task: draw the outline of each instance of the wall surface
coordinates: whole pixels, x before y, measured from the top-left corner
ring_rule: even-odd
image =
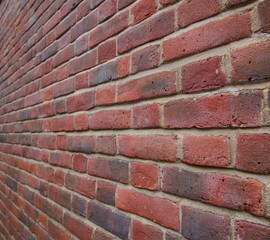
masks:
[[[269,112],[270,98],[270,0],[247,1],[243,0],[6,0],[0,2],[0,228],[0,239],[108,240],[119,239],[150,240],[270,240],[270,116]]]

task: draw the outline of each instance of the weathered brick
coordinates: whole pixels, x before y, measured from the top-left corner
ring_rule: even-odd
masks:
[[[56,67],[65,62],[66,62],[71,59],[74,55],[74,45],[70,45],[68,46],[61,51],[56,54],[53,59],[53,66]]]
[[[141,105],[133,108],[133,127],[136,128],[145,128],[156,127],[160,127],[160,109],[159,104],[155,103],[151,104],[143,105]]]
[[[118,208],[128,212],[134,213],[140,216],[144,217],[171,229],[178,230],[179,228],[179,209],[178,205],[174,203],[169,200],[151,196],[131,190],[118,188],[116,196],[116,205]]]
[[[183,141],[183,162],[187,162],[187,163],[196,165],[209,166],[224,167],[229,166],[230,162],[229,153],[229,146],[227,137],[217,136],[219,137],[213,136],[184,136]]]
[[[237,221],[235,225],[235,237],[236,239],[247,240],[251,239],[262,240],[269,239],[270,237],[270,227],[258,224],[242,221]]]
[[[119,154],[130,157],[135,158],[158,160],[173,162],[177,160],[177,138],[174,136],[152,135],[143,136],[139,136],[121,135],[123,136],[118,136]]]
[[[251,0],[228,0],[227,3],[227,7],[231,7],[242,3],[245,3]]]
[[[79,111],[83,111],[88,110],[94,107],[95,103],[95,95],[94,91],[88,91],[90,92],[86,92],[72,96],[68,97],[67,100],[67,112],[70,113]]]
[[[76,213],[84,217],[86,217],[87,207],[88,202],[83,198],[80,197],[76,195],[73,195],[72,200],[72,210]]]
[[[145,239],[152,240],[162,240],[163,238],[163,232],[159,229],[150,225],[147,225],[140,222],[136,220],[133,220],[133,239],[136,240],[141,240]]]
[[[253,172],[257,173],[261,173],[268,174],[270,173],[270,134],[241,134],[237,136],[236,159],[236,168],[240,170]]]
[[[72,60],[68,63],[69,73],[72,75],[76,73],[81,72],[81,71],[89,69],[95,66],[97,61],[97,51],[95,50],[93,50],[79,57]]]
[[[66,150],[71,151],[79,152],[88,153],[94,152],[95,146],[95,140],[94,136],[67,136],[66,143]]]
[[[83,173],[86,172],[87,168],[87,158],[84,156],[80,154],[77,154],[73,156],[73,168],[75,171]]]
[[[50,198],[62,206],[70,210],[71,208],[71,196],[70,192],[67,191],[62,189],[63,188],[59,188],[52,185],[50,185],[49,188],[49,192],[48,194],[49,198]]]
[[[90,129],[122,129],[129,128],[130,124],[131,114],[129,110],[107,110],[102,111],[91,114],[89,119]]]
[[[192,92],[210,89],[218,88],[224,86],[226,83],[226,77],[222,69],[221,63],[222,61],[222,57],[213,57],[208,59],[188,64],[182,67],[181,71],[182,75],[181,81],[182,83],[182,88],[183,92]]]
[[[169,232],[167,232],[166,235],[166,240],[183,240],[183,238],[173,233]]]
[[[87,240],[92,239],[92,237],[93,227],[80,220],[73,216],[68,213],[65,213],[63,222],[65,227],[72,233],[77,237],[82,240]]]
[[[89,129],[89,117],[87,113],[82,113],[80,114],[76,114],[74,117],[74,129],[78,131],[87,130]]]
[[[85,88],[89,87],[88,86],[88,72],[84,72],[80,74],[77,74],[75,77],[75,89],[77,90]]]
[[[239,127],[258,126],[260,123],[260,113],[261,109],[262,93],[256,90],[252,91],[246,90],[248,91],[242,91],[235,95],[230,93],[218,94],[213,96],[194,99],[189,98],[187,99],[174,100],[164,105],[164,124],[165,128],[190,128],[195,127],[199,128],[222,127]]]
[[[255,44],[235,50],[231,52],[232,76],[232,81],[236,83],[240,82],[244,82],[264,80],[270,77],[270,68],[269,64],[265,64],[270,60],[270,41],[267,41]]]
[[[52,93],[53,98],[55,98],[72,93],[74,90],[74,79],[72,78],[66,80],[56,84],[52,89],[53,92]]]
[[[269,33],[270,33],[270,12],[270,1],[268,0],[264,0],[264,1],[259,3],[258,7],[259,17],[261,22],[262,32]]]
[[[121,238],[126,240],[128,239],[130,223],[130,218],[125,215],[124,214],[117,211],[113,211],[113,210],[101,204],[94,202],[89,202],[88,211],[88,216],[89,220],[101,227]]]
[[[119,35],[117,39],[118,53],[120,54],[128,51],[136,47],[146,43],[163,37],[173,32],[174,30],[174,11],[168,11],[158,15],[154,18],[144,22]]]
[[[200,52],[204,50],[208,49],[229,43],[233,41],[239,40],[251,36],[250,16],[248,12],[243,14],[230,16],[222,19],[211,22],[199,27],[195,28],[183,33],[178,36],[164,41],[163,44],[163,60],[168,61],[188,55]],[[207,34],[204,33],[207,32]]]
[[[140,72],[145,70],[154,68],[158,67],[159,63],[159,45],[151,45],[151,46],[143,48],[143,49],[136,51],[133,53],[132,54],[132,62],[131,73],[135,73]]]
[[[92,178],[89,177],[76,175],[69,172],[66,175],[66,181],[65,183],[67,188],[73,191],[75,191],[90,198],[94,198],[95,194],[95,187],[96,181]]]
[[[72,131],[74,130],[73,123],[73,116],[63,116],[61,117],[52,119],[52,131]]]
[[[64,240],[62,239],[70,240],[71,238],[70,234],[62,228],[55,224],[51,221],[48,221],[48,232],[50,235],[51,236],[56,240]]]
[[[61,152],[51,152],[50,155],[49,163],[53,165],[60,166],[60,167],[71,168],[72,164],[72,155],[67,153]]]
[[[43,135],[39,135],[38,138],[37,146],[42,148],[55,149],[56,137],[54,135],[50,135],[44,134]]]
[[[98,88],[96,91],[96,105],[102,105],[113,104],[115,101],[116,87],[114,86],[105,86]]]
[[[88,174],[95,176],[96,176],[109,179],[123,183],[128,183],[129,181],[129,163],[126,161],[121,160],[114,158],[116,159],[104,158],[91,158],[89,159],[88,168]]]
[[[178,16],[178,23],[179,27],[185,27],[191,24],[209,17],[221,12],[220,4],[219,0],[191,0],[184,0],[179,6],[177,10]]]
[[[156,1],[154,0],[141,0],[136,3],[136,4],[132,6],[131,10],[131,14],[133,17],[133,25],[134,25],[140,22],[149,17],[155,13],[157,9]]]
[[[74,51],[75,55],[79,55],[87,51],[88,49],[88,35],[84,35],[82,36],[75,41],[74,47]]]
[[[96,139],[96,152],[111,155],[115,155],[116,153],[116,136],[114,135],[104,135],[102,136],[98,136]]]
[[[102,63],[114,58],[116,55],[116,40],[109,40],[104,43],[100,44],[98,48],[98,62],[101,63]]]
[[[197,172],[193,172],[186,170],[173,167],[164,167],[163,170],[162,187],[163,191],[187,198],[208,203],[215,205],[233,209],[243,211],[247,211],[255,215],[262,216],[264,211],[263,209],[262,194],[262,186],[258,181],[251,179],[243,179],[238,177],[215,173],[210,173],[206,174]]]
[[[60,169],[56,169],[54,173],[54,183],[55,183],[60,186],[64,186],[65,176],[65,175],[64,171]]]
[[[103,232],[96,228],[94,238],[93,240],[114,240],[115,238]]]
[[[115,184],[108,182],[102,181],[98,181],[97,184],[97,188],[96,199],[104,203],[114,206],[115,204],[115,200],[116,184]]]
[[[118,0],[118,9],[122,9],[126,7],[135,1],[136,0]]]
[[[102,22],[113,15],[117,12],[117,0],[106,0],[100,5],[99,10],[99,16],[98,14],[99,18],[97,19],[99,19],[99,23]]]
[[[203,211],[193,208],[186,206],[182,206],[182,235],[188,239],[206,239],[204,240],[220,239],[224,240],[229,239],[231,234],[230,225],[230,217],[221,216],[213,213]]]
[[[130,169],[131,175],[131,184],[136,187],[141,188],[145,188],[151,190],[155,190],[159,189],[159,168],[156,164],[148,163],[132,162],[131,165]]]
[[[118,89],[117,102],[124,102],[144,99],[149,98],[165,96],[170,95],[176,93],[176,71],[171,71],[169,72],[163,72],[157,73],[143,77],[123,83],[118,85]]]
[[[90,33],[89,43],[90,47],[92,47],[96,45],[114,35],[120,32],[126,28],[128,27],[128,13],[127,11],[117,15],[108,21],[99,26],[92,31]]]

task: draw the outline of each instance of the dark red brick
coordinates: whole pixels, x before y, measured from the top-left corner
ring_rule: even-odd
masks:
[[[97,189],[96,198],[97,200],[110,205],[114,206],[115,204],[115,198],[116,188],[116,184],[115,184],[108,182],[102,181],[98,181],[97,184]]]
[[[133,239],[136,240],[163,240],[163,232],[159,229],[150,225],[147,225],[140,222],[136,220],[133,220]]]
[[[114,135],[104,135],[102,136],[98,136],[96,139],[96,152],[111,155],[115,155],[116,153],[116,136]]]
[[[140,22],[149,17],[155,13],[157,9],[156,1],[154,0],[139,0],[141,1],[137,1],[135,5],[132,6],[131,10],[131,14],[133,17],[133,25],[134,25]]]
[[[258,224],[242,221],[237,221],[235,225],[235,237],[236,239],[247,240],[251,239],[262,240],[270,239],[270,227]]]

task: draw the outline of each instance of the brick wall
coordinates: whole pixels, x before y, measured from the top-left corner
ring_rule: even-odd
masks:
[[[248,1],[244,0],[16,0],[2,0],[0,6],[0,213],[0,239],[110,240],[115,239],[154,240],[178,240],[182,239],[201,240],[255,240],[270,239],[270,116],[269,112],[270,98],[269,88],[270,68],[270,0]]]

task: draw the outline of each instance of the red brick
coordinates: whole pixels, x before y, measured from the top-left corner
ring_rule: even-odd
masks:
[[[64,240],[62,239],[69,240],[71,238],[70,234],[65,230],[61,227],[61,228],[57,225],[52,222],[53,221],[48,221],[48,233],[54,238],[52,239],[59,240]]]
[[[182,77],[181,79],[183,92],[192,92],[210,89],[218,88],[224,86],[226,83],[226,77],[222,69],[221,63],[222,61],[222,57],[212,57],[214,58],[209,58],[205,60],[200,61],[191,63],[183,66],[182,69]]]
[[[93,136],[67,136],[66,143],[66,150],[71,151],[87,153],[91,153],[94,152],[95,148],[95,137]]]
[[[67,64],[62,66],[58,69],[57,74],[57,81],[60,81],[66,79],[69,75],[69,71],[68,66]]]
[[[113,104],[115,101],[116,87],[114,86],[105,86],[98,88],[96,91],[96,105],[102,105]]]
[[[72,233],[77,237],[82,240],[88,240],[92,239],[92,237],[93,227],[80,220],[79,219],[72,216],[68,213],[65,213],[64,216],[64,226]]]
[[[132,6],[131,10],[131,14],[133,17],[133,25],[134,25],[140,22],[149,17],[155,13],[157,9],[156,1],[154,0],[141,0],[137,2],[136,3],[136,4]]]
[[[96,198],[97,200],[110,205],[114,206],[115,204],[115,200],[116,184],[115,184],[108,182],[102,181],[98,181],[97,184],[97,189]]]
[[[168,11],[158,15],[155,17],[136,26],[135,26],[122,34],[117,38],[118,53],[120,54],[128,51],[138,46],[142,45],[146,43],[163,37],[170,34],[174,31],[174,11]]]
[[[237,94],[239,95],[233,95],[229,93],[219,94],[213,96],[194,99],[182,99],[169,102],[164,107],[164,124],[165,128],[190,128],[195,127],[199,128],[222,127],[227,127],[231,126],[236,127],[258,126],[260,123],[260,116],[262,95],[260,91],[242,91]]]
[[[269,33],[270,33],[270,1],[268,0],[264,0],[264,1],[259,3],[258,7],[259,17],[261,21],[262,32]]]
[[[176,71],[171,71],[169,72],[163,72],[157,73],[143,77],[123,83],[118,85],[118,94],[117,98],[118,102],[123,102],[155,97],[159,97],[169,95],[176,93]]]
[[[184,136],[183,141],[183,161],[195,165],[209,166],[224,167],[229,166],[230,162],[229,155],[229,146],[227,137],[217,136],[219,137],[211,136]]]
[[[155,190],[159,189],[159,168],[157,165],[150,163],[131,162],[131,167],[130,169],[131,173],[131,184],[136,187],[141,188],[145,188],[151,190]]]
[[[177,160],[177,140],[175,136],[152,135],[142,136],[135,136],[126,135],[122,136],[118,136],[119,154],[130,157],[135,158],[158,160],[173,162]]]
[[[69,116],[64,116],[57,118],[52,119],[52,131],[73,131],[74,127],[73,129],[73,116],[71,116],[67,115]]]
[[[90,6],[90,2],[85,0],[76,8],[76,12],[77,22],[89,14],[91,10]]]
[[[231,7],[242,3],[245,3],[251,0],[228,0],[227,3],[227,7]]]
[[[168,39],[163,42],[163,59],[167,61],[182,57],[188,55],[196,53],[215,47],[219,46],[238,40],[251,36],[250,16],[248,12],[243,14],[230,16],[225,18],[207,23],[202,26],[195,28],[183,33],[176,37]]]
[[[143,128],[156,127],[160,127],[160,115],[159,104],[155,103],[151,104],[143,105],[141,105],[133,108],[133,127],[136,128]]]
[[[235,225],[235,237],[236,239],[247,240],[251,239],[262,240],[269,239],[270,237],[270,227],[258,224],[242,221],[237,221]]]
[[[72,93],[74,90],[74,79],[72,78],[66,80],[56,84],[56,85],[52,87],[53,93],[53,98],[55,98]]]
[[[86,92],[72,96],[68,97],[67,100],[67,112],[70,113],[79,111],[83,111],[88,110],[94,107],[95,103],[94,97],[95,99],[95,95],[94,91],[88,91],[90,92]]]
[[[109,40],[104,43],[100,44],[98,48],[98,62],[101,63],[102,63],[114,58],[116,55],[116,40]]]
[[[37,177],[41,178],[49,182],[52,182],[53,181],[54,169],[50,167],[44,166],[40,164],[39,163],[36,167],[36,171],[35,172]]]
[[[111,236],[104,233],[98,229],[96,227],[94,238],[93,240],[114,240],[115,238]]]
[[[123,77],[128,76],[129,74],[129,66],[130,58],[129,56],[125,56],[125,57],[120,58],[118,64],[118,74],[120,78]]]
[[[136,240],[163,240],[163,232],[159,229],[150,225],[147,225],[140,222],[136,220],[133,220],[133,239]]]
[[[270,68],[269,64],[266,64],[270,57],[270,41],[267,41],[255,44],[239,49],[232,51],[231,55],[232,73],[232,81],[237,83],[240,82],[256,81],[261,80],[267,80],[270,76]]]
[[[64,186],[65,176],[64,170],[63,172],[61,169],[56,169],[54,175],[54,183],[55,183],[60,186]]]
[[[48,194],[49,198],[56,202],[62,206],[70,210],[71,208],[71,195],[68,191],[58,187],[51,185],[49,187],[49,192]]]
[[[83,34],[90,31],[91,30],[97,26],[97,20],[98,22],[97,15],[97,10],[91,12],[81,21],[74,26],[71,30],[71,42],[72,42],[78,38]]]
[[[73,169],[78,172],[85,173],[86,173],[87,169],[87,159],[86,157],[82,155],[77,154],[73,156]]]
[[[74,55],[74,45],[70,45],[68,46],[61,51],[56,54],[53,59],[53,66],[56,67],[65,62],[66,62],[71,59]]]
[[[206,174],[198,172],[194,172],[174,167],[163,167],[162,190],[168,193],[174,194],[178,196],[194,200],[209,203],[214,205],[242,211],[246,211],[258,216],[262,216],[264,211],[263,209],[262,190],[262,185],[258,181],[251,179],[245,179],[238,177],[215,173],[210,173]]]
[[[84,35],[82,36],[75,41],[74,51],[75,55],[79,55],[87,51],[88,49],[88,35]]]
[[[236,168],[240,170],[253,172],[257,173],[261,173],[268,174],[270,173],[270,134],[241,134],[237,136],[236,160]]]
[[[159,0],[159,2],[163,5],[168,5],[176,2],[179,0]]]
[[[90,198],[94,198],[95,196],[96,181],[92,178],[89,177],[76,175],[69,172],[66,175],[65,183],[67,188],[73,191],[75,191]]]
[[[89,87],[88,86],[88,72],[84,72],[75,76],[75,89],[77,90],[85,88]]]
[[[136,0],[119,0],[118,3],[118,9],[122,9],[126,7],[135,1]]]
[[[179,27],[185,27],[191,24],[209,17],[221,12],[220,4],[219,0],[191,0],[186,0],[180,4],[177,10],[178,12],[178,23]]]
[[[95,66],[97,61],[97,51],[95,50],[93,50],[81,56],[70,61],[68,64],[69,71],[71,75],[75,74],[76,73],[81,72],[81,71],[89,69]]]
[[[37,146],[41,148],[55,149],[56,137],[53,135],[49,135],[45,134],[43,135],[39,135],[38,138]]]
[[[88,173],[91,175],[100,177],[113,180],[119,182],[124,183],[128,183],[129,181],[129,164],[127,161],[123,161],[118,159],[102,158],[91,158],[89,159],[88,168]]]
[[[82,215],[80,216],[86,217],[87,208],[88,202],[83,198],[76,195],[73,195],[72,200],[72,210],[79,215]]]
[[[155,68],[159,65],[159,45],[151,45],[151,46],[143,48],[143,49],[137,51],[132,54],[132,64],[131,73],[135,73],[140,72],[144,70]]]
[[[50,154],[50,158],[49,162],[50,164],[58,166],[67,168],[71,168],[72,164],[72,155],[68,153],[62,152],[51,152]]]
[[[66,150],[66,135],[57,135],[57,139],[56,143],[57,145],[57,149],[62,150]]]
[[[89,117],[87,113],[82,113],[80,114],[76,114],[74,117],[74,124],[75,130],[81,131],[82,130],[88,130],[89,128],[89,122],[88,124]]]
[[[97,112],[90,115],[90,129],[122,129],[129,128],[130,126],[130,122],[131,114],[129,110],[106,110],[98,112]]]
[[[213,213],[203,211],[193,208],[186,206],[182,206],[182,234],[185,238],[190,239],[197,239],[212,240],[213,238],[220,239],[229,239],[231,235],[231,231],[230,218],[225,216],[218,215]]]
[[[144,217],[171,229],[178,230],[179,228],[179,206],[169,200],[151,196],[131,190],[125,189],[119,189],[118,187],[116,197],[116,205],[118,208],[128,212],[134,213],[140,216]]]
[[[104,135],[102,136],[98,136],[96,139],[96,152],[111,155],[115,155],[116,153],[116,136],[114,135]]]
[[[102,22],[113,15],[117,12],[117,0],[105,0],[99,7],[99,23]]]
[[[108,21],[99,26],[92,31],[91,30],[89,43],[90,47],[92,47],[96,45],[114,35],[120,32],[126,28],[128,27],[128,13],[127,11],[118,15],[117,15]]]

